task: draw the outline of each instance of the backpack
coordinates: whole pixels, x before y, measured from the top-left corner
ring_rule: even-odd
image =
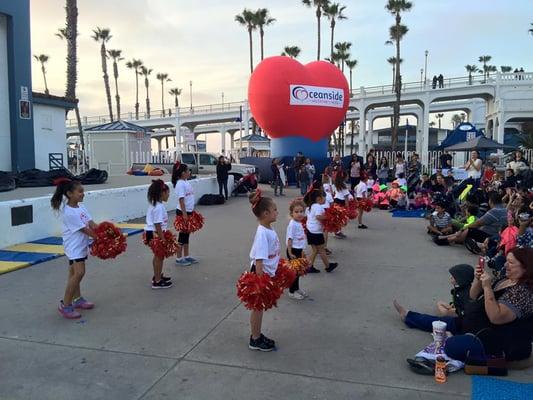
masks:
[[[215,205],[224,204],[225,200],[224,196],[216,194],[205,194],[199,199],[198,204],[201,205]]]

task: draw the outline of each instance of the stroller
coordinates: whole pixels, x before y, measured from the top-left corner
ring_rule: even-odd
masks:
[[[257,189],[258,184],[257,179],[255,172],[252,172],[247,175],[240,178],[234,187],[231,194],[233,196],[237,196],[240,194],[246,194],[253,191]]]

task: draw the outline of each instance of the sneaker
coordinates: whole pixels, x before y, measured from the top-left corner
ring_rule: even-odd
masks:
[[[366,229],[369,227],[365,226],[367,225],[361,224],[357,227],[360,229]]]
[[[330,263],[328,267],[325,269],[327,273],[331,272],[338,267],[338,263]]]
[[[296,300],[303,300],[305,297],[297,291],[296,291],[293,293],[289,292],[289,297]]]
[[[346,238],[346,235],[345,234],[341,232],[338,232],[334,234],[336,238],[340,238],[342,239]]]
[[[472,238],[467,238],[465,241],[465,247],[472,253],[478,255],[481,253],[481,250],[476,241]]]
[[[158,282],[152,282],[152,289],[166,289],[172,287],[173,283],[170,281],[165,281],[161,280]]]
[[[275,346],[275,341],[267,337],[261,333],[260,338],[268,343],[269,343]]]
[[[259,338],[254,340],[251,336],[250,339],[248,348],[252,350],[257,350],[265,352],[267,352],[271,351],[275,349],[275,344],[273,343],[265,337],[264,336],[260,336]]]
[[[76,319],[81,317],[81,314],[75,310],[73,305],[67,305],[69,306],[64,305],[63,300],[61,300],[59,305],[58,308],[59,313],[65,318],[70,319]]]
[[[79,298],[73,301],[73,304],[74,308],[79,309],[85,309],[83,310],[93,309],[95,305],[94,303],[88,301],[82,297],[79,297]]]
[[[196,264],[200,262],[196,259],[192,257],[188,256],[189,257],[185,257],[184,259],[192,264]]]
[[[171,281],[172,278],[171,277],[167,277],[162,274],[161,276],[161,280],[167,282],[167,281]],[[155,281],[155,277],[153,275],[152,280],[153,283]]]
[[[309,296],[308,295],[303,289],[299,289],[295,291],[305,298]]]
[[[307,273],[320,273],[320,270],[317,269],[313,266],[312,266],[308,268]]]
[[[184,258],[180,259],[176,259],[175,261],[176,265],[181,266],[190,266],[191,264],[191,262]]]

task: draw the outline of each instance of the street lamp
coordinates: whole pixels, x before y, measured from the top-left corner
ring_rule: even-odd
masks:
[[[192,98],[192,79],[190,82],[190,109],[192,112],[193,107]]]
[[[223,91],[221,95],[222,99],[222,109],[224,105],[224,93]]]
[[[421,89],[423,86],[423,76],[424,70],[422,67],[420,70],[421,79],[420,77],[421,81]]]
[[[427,66],[429,50],[425,50],[425,59],[424,76],[424,85],[427,81]]]

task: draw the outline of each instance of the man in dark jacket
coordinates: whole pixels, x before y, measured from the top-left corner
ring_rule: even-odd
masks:
[[[220,156],[216,168],[217,180],[219,187],[219,194],[221,197],[224,189],[225,200],[228,200],[228,185],[227,187],[228,179],[228,173],[231,169],[231,164],[224,156]]]

